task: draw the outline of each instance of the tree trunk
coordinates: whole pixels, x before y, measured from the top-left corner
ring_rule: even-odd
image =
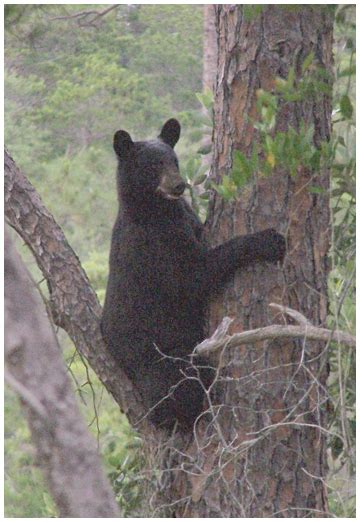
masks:
[[[119,512],[110,485],[104,475],[95,442],[89,433],[86,425],[80,414],[65,368],[54,333],[39,303],[39,295],[35,293],[31,280],[20,258],[6,235],[5,240],[5,319],[6,327],[5,346],[6,380],[19,396],[27,416],[38,458],[61,517],[119,517]]]
[[[222,378],[232,380],[220,394],[221,409],[218,422],[227,447],[218,446],[217,453],[222,462],[222,471],[208,485],[201,516],[304,517],[314,514],[324,515],[327,511],[326,491],[323,480],[327,472],[325,427],[327,356],[325,343],[279,340],[248,345],[224,355]],[[325,325],[327,314],[327,254],[329,246],[329,171],[313,172],[301,167],[293,178],[279,166],[274,176],[257,178],[252,186],[245,189],[236,201],[227,204],[217,196],[212,202],[209,229],[211,240],[216,244],[236,235],[273,227],[286,236],[288,253],[283,267],[259,265],[237,275],[234,282],[211,309],[210,328],[214,330],[224,315],[235,317],[232,330],[239,332],[271,324],[274,320],[267,305],[271,302],[280,303],[302,312],[314,325]],[[217,8],[217,28],[219,35],[219,62],[215,104],[215,122],[213,176],[217,181],[231,169],[233,149],[239,149],[248,155],[257,136],[251,119],[256,117],[256,93],[258,89],[272,91],[276,76],[287,78],[291,66],[295,66],[296,76],[300,78],[302,61],[313,51],[318,64],[331,73],[332,57],[332,17],[329,9],[318,6],[299,6],[294,9],[272,5],[264,8],[257,14],[244,12],[244,7],[223,5]],[[315,126],[315,145],[330,139],[331,99],[325,94],[321,99],[292,103],[280,102],[275,131],[284,131],[290,126],[298,129],[302,121]],[[308,190],[309,184],[324,188],[324,192],[315,195]]]

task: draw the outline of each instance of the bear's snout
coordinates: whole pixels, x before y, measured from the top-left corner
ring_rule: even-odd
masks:
[[[159,185],[157,191],[161,193],[161,195],[168,199],[178,199],[183,193],[187,185],[178,173],[173,174],[167,174],[163,176]]]

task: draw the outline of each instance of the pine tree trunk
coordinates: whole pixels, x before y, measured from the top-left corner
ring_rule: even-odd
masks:
[[[223,352],[213,412],[218,414],[185,451],[193,460],[185,459],[182,473],[177,475],[172,496],[184,499],[176,505],[176,517],[291,517],[326,516],[328,512],[326,486],[326,380],[328,373],[326,343],[305,340],[293,341],[278,340],[256,343]],[[327,314],[327,290],[329,234],[329,171],[312,172],[301,167],[293,178],[279,166],[272,177],[259,177],[233,201],[226,202],[216,195],[211,203],[208,230],[212,243],[216,244],[235,236],[273,227],[286,236],[288,252],[283,266],[257,265],[239,273],[221,297],[212,305],[210,313],[210,333],[216,328],[225,315],[233,317],[232,333],[286,321],[284,317],[274,315],[268,305],[274,301],[302,312],[314,325],[325,325]],[[248,154],[257,136],[253,124],[256,114],[256,93],[258,89],[272,91],[276,76],[287,78],[291,66],[295,66],[296,77],[300,77],[302,60],[313,50],[316,63],[331,75],[332,55],[332,14],[328,7],[314,6],[263,6],[257,14],[244,11],[244,6],[221,5],[216,7],[216,21],[219,45],[218,70],[215,101],[214,153],[212,172],[217,181],[231,169],[234,148]],[[301,121],[314,125],[316,146],[331,137],[331,97],[325,93],[316,99],[280,104],[275,131],[285,131],[290,125],[298,130]],[[310,184],[324,190],[316,194],[308,190]]]
[[[247,449],[228,462],[228,473],[230,480],[224,479],[224,496],[227,500],[227,516],[244,515],[254,517],[280,516],[301,517],[327,511],[326,492],[322,480],[326,474],[325,435],[319,427],[325,427],[325,393],[323,387],[328,376],[324,343],[310,342],[278,341],[246,346],[227,355],[228,365],[224,371],[224,376],[236,379],[222,395],[224,407],[219,423],[228,442],[235,440],[234,446],[252,440]],[[325,325],[327,313],[327,254],[329,242],[329,204],[328,200],[329,172],[313,173],[301,168],[293,179],[280,168],[273,177],[257,179],[253,186],[243,191],[237,201],[225,204],[219,197],[213,201],[210,230],[213,243],[221,242],[233,236],[272,227],[286,235],[288,255],[283,267],[257,266],[237,275],[233,284],[212,307],[210,325],[213,330],[225,314],[234,317],[233,331],[241,331],[271,324],[275,321],[267,304],[272,302],[281,303],[301,312],[315,325]],[[233,149],[238,148],[247,154],[257,137],[251,120],[256,114],[256,89],[272,90],[276,75],[286,78],[293,64],[298,75],[302,61],[312,51],[326,70],[331,70],[332,52],[332,27],[331,14],[323,8],[306,6],[293,10],[271,5],[258,15],[245,18],[242,7],[220,6],[217,10],[217,26],[219,33],[219,72],[216,95],[213,173],[217,179],[229,171]],[[330,138],[331,103],[325,95],[320,102],[282,103],[277,120],[276,130],[286,130],[290,125],[297,129],[302,121],[315,126],[315,140],[317,144]],[[315,195],[308,191],[309,184],[326,189],[324,195]],[[238,507],[231,499],[231,495],[238,499]]]

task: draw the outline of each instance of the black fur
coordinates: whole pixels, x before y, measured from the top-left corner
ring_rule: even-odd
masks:
[[[183,199],[166,199],[166,195],[156,190],[165,172],[178,174],[178,163],[173,148],[181,132],[177,120],[170,120],[164,126],[158,139],[146,142],[133,142],[127,133],[118,130],[114,138],[114,148],[118,157],[118,171],[119,213],[113,230],[110,259],[110,269],[102,322],[103,337],[110,351],[140,392],[147,408],[151,410],[150,419],[156,425],[171,429],[176,419],[182,429],[189,429],[203,409],[204,393],[194,371],[189,369],[188,358],[194,347],[204,339],[205,313],[211,296],[222,288],[236,270],[258,261],[277,261],[283,258],[285,251],[284,238],[271,229],[254,234],[235,238],[216,248],[209,248],[202,237],[203,226]],[[211,384],[212,371],[203,367],[200,372],[203,385],[207,387]],[[163,357],[161,353],[178,359],[174,360]],[[206,360],[197,363],[206,366]]]

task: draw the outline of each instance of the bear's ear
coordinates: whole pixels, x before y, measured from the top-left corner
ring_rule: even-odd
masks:
[[[134,144],[131,137],[126,131],[122,130],[118,130],[115,134],[113,140],[113,146],[114,150],[117,155],[117,156],[122,157],[126,156],[130,151],[132,148]]]
[[[164,125],[159,136],[164,142],[174,148],[179,139],[180,135],[181,128],[179,122],[175,119],[169,119]]]

